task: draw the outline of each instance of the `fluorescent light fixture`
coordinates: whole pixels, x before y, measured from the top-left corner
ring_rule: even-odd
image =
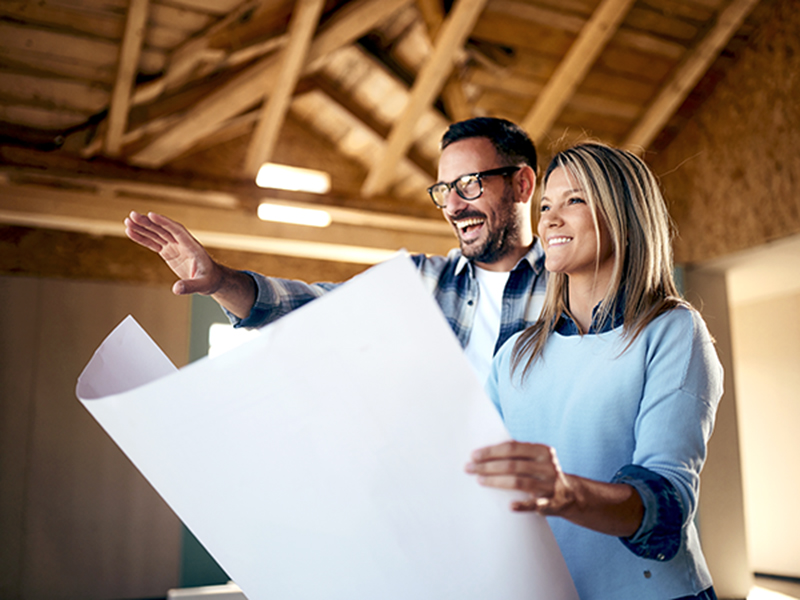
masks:
[[[258,208],[257,214],[261,220],[278,222],[317,227],[327,227],[332,221],[331,215],[324,210],[310,209],[271,203],[261,203]]]
[[[310,192],[323,194],[330,190],[330,176],[326,172],[270,163],[265,163],[259,170],[255,180],[258,187]]]

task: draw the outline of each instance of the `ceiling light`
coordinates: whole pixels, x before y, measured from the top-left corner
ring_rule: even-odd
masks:
[[[331,224],[332,219],[330,214],[323,210],[302,208],[270,203],[261,203],[258,208],[257,214],[260,219],[267,221],[271,221],[317,227],[326,227]]]
[[[258,187],[310,192],[323,194],[330,190],[330,176],[326,172],[270,163],[265,163],[259,170],[255,180]]]

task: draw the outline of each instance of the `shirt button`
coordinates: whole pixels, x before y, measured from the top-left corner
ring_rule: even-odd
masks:
[[[472,306],[474,302],[472,301],[474,300],[468,300],[467,304],[470,306]]]
[[[651,578],[652,575],[650,571],[648,570],[647,570],[643,572],[645,578],[647,579]]]
[[[656,557],[658,561],[663,561],[665,560],[665,556],[663,553],[659,553]]]

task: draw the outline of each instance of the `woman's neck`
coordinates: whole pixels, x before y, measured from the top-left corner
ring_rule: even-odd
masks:
[[[604,278],[602,272],[595,275],[568,276],[568,285],[569,311],[582,333],[588,332],[592,322],[593,309],[605,298],[610,282],[610,274]]]

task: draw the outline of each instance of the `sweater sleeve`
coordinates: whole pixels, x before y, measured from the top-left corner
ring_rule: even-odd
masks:
[[[633,473],[623,470],[620,477],[640,491],[646,510],[644,525],[632,538],[648,545],[651,541],[661,539],[665,547],[654,551],[655,559],[673,544],[663,537],[676,529],[679,534],[696,512],[700,473],[706,457],[706,447],[712,431],[717,407],[722,394],[722,369],[713,346],[713,341],[699,315],[694,310],[680,308],[670,311],[653,322],[643,334],[648,336],[645,385],[638,415],[634,424],[635,448],[632,463],[644,469]],[[675,506],[680,508],[680,522],[673,520]]]

